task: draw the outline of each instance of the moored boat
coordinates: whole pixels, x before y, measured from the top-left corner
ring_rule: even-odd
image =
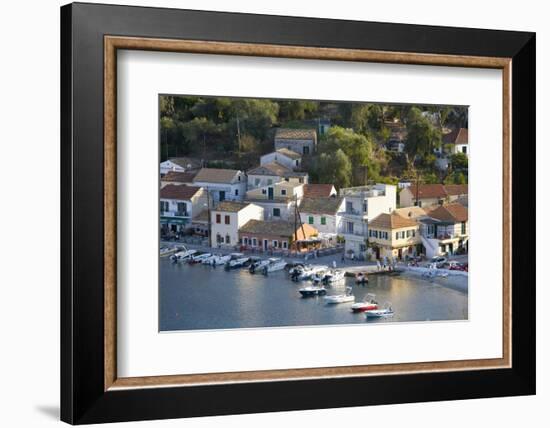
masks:
[[[307,286],[299,289],[299,293],[304,297],[310,297],[315,296],[322,295],[326,294],[326,290],[324,287],[320,286]]]
[[[226,263],[225,267],[227,270],[242,267],[250,260],[250,257],[241,257],[233,259]]]
[[[254,274],[254,273],[262,271],[263,267],[267,266],[270,262],[269,259],[265,259],[267,260],[258,260],[252,263],[251,264],[249,268],[249,272]]]
[[[213,255],[210,253],[203,253],[201,254],[195,254],[189,257],[188,262],[189,264],[193,264],[202,263],[202,261],[207,259]]]
[[[266,275],[271,272],[273,272],[284,269],[286,265],[285,261],[279,258],[269,258],[269,263],[262,268],[262,272],[265,276]]]
[[[325,303],[330,304],[334,304],[345,303],[354,302],[356,297],[352,294],[352,290],[350,286],[346,288],[346,292],[345,294],[335,295],[329,295],[324,297]]]
[[[367,310],[365,313],[366,318],[380,318],[391,317],[394,315],[394,311],[391,305],[391,303],[387,302],[382,309]]]
[[[345,279],[345,271],[341,270],[332,269],[325,273],[322,279],[324,283],[334,283],[342,281]]]
[[[187,260],[190,257],[196,253],[197,253],[197,250],[192,249],[190,250],[186,250],[180,251],[170,256],[170,259],[175,262],[179,262]]]
[[[375,295],[373,294],[368,293],[365,297],[362,302],[358,302],[353,304],[351,307],[352,312],[358,313],[373,310],[378,309],[378,304],[375,299]]]

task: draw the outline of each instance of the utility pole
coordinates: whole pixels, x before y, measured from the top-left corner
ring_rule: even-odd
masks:
[[[210,197],[208,187],[206,187],[207,204],[208,222],[208,239],[210,243],[210,247],[213,247],[212,235],[211,218],[210,201]]]

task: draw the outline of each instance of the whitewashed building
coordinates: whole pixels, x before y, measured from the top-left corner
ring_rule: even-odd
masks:
[[[247,177],[248,189],[252,189],[272,185],[279,182],[284,181],[300,184],[308,183],[308,174],[304,172],[295,171],[277,162],[272,162],[270,163],[264,164],[252,169],[247,172]]]
[[[342,215],[342,233],[345,239],[345,254],[349,257],[366,257],[368,234],[368,222],[383,213],[392,213],[396,208],[396,186],[383,184],[340,189],[340,196],[345,198],[345,209]]]
[[[273,152],[261,156],[260,160],[260,164],[264,165],[276,162],[290,169],[295,170],[301,167],[302,155],[286,148],[280,148]]]
[[[200,214],[203,210],[207,208],[207,196],[202,187],[181,185],[169,184],[160,189],[160,218],[161,230],[165,233],[173,232],[174,233],[180,232],[191,225],[192,219]]]
[[[304,198],[299,207],[301,221],[312,226],[319,231],[320,238],[335,241],[336,236],[342,231],[342,215],[345,211],[345,198],[336,196],[325,198]]]
[[[224,169],[202,168],[197,174],[193,180],[194,185],[204,187],[208,192],[214,205],[221,201],[227,200],[234,201],[243,201],[247,187],[246,176],[243,171],[236,170]]]
[[[468,128],[460,128],[452,131],[448,133],[443,136],[443,144],[450,147],[451,154],[462,153],[469,156],[468,133]]]
[[[276,150],[284,148],[306,156],[312,154],[316,151],[317,141],[317,134],[315,129],[298,129],[278,128],[276,131],[274,144]]]
[[[304,184],[282,181],[272,185],[266,186],[256,189],[249,190],[246,195],[246,201],[264,207],[264,220],[287,220],[294,215],[296,201],[299,205],[303,196],[303,192]]]
[[[250,220],[263,220],[264,216],[263,208],[258,205],[240,202],[230,201],[223,201],[218,204],[216,208],[210,211],[211,231],[211,247],[233,247],[238,245],[238,233],[239,229]]]
[[[165,161],[160,163],[160,175],[163,176],[171,171],[178,172],[183,172],[196,171],[201,168],[201,164],[199,160],[191,158],[185,157],[180,158],[171,158]]]

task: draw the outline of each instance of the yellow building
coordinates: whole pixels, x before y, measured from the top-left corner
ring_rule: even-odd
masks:
[[[385,257],[402,259],[407,255],[412,256],[421,252],[421,241],[419,229],[419,224],[411,218],[404,217],[393,212],[392,214],[382,213],[368,223],[368,234],[369,246],[375,258],[378,259]]]

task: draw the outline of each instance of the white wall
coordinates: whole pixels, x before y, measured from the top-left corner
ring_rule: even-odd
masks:
[[[46,0],[30,0],[26,2],[8,2],[3,6],[1,33],[4,40],[16,38],[17,42],[3,44],[3,55],[12,65],[2,69],[0,88],[4,101],[0,106],[4,126],[0,127],[0,141],[11,142],[0,146],[0,174],[3,200],[23,206],[25,197],[21,192],[21,184],[34,185],[35,176],[22,174],[13,159],[25,158],[29,169],[41,171],[41,191],[33,196],[36,206],[49,207],[41,212],[40,241],[48,246],[42,257],[33,259],[32,270],[24,256],[29,250],[29,242],[16,224],[35,224],[36,211],[7,209],[0,211],[0,231],[4,244],[0,249],[3,263],[0,273],[0,283],[22,285],[4,287],[0,313],[4,343],[14,351],[1,353],[3,398],[9,400],[2,413],[3,424],[10,427],[58,427],[59,377],[59,77],[59,6],[66,1]],[[550,394],[550,369],[546,363],[550,356],[550,312],[542,310],[550,294],[541,268],[538,273],[538,395],[534,397],[522,397],[292,412],[171,420],[124,424],[124,427],[244,428],[292,426],[334,427],[363,420],[390,420],[392,426],[406,426],[410,428],[439,428],[443,420],[447,428],[464,428],[465,424],[514,428],[525,425],[525,421],[545,421]],[[538,122],[541,126],[550,112],[546,101],[550,95],[548,52],[550,52],[550,29],[547,25],[548,14],[544,2],[529,0],[518,2],[484,2],[464,0],[451,13],[436,0],[428,0],[422,3],[399,0],[392,1],[392,8],[383,2],[359,2],[350,0],[315,2],[280,0],[276,2],[259,2],[211,0],[118,0],[119,3],[143,5],[363,20],[537,31]],[[539,125],[537,155],[537,183],[550,183],[550,169],[543,166],[550,155],[550,151]],[[46,107],[33,117],[33,129],[39,129],[41,138],[22,139],[21,130],[28,129],[28,115],[20,113],[28,110],[31,99]],[[542,185],[538,188],[537,216],[541,230],[550,205],[550,188]],[[550,258],[550,248],[538,239],[538,267]],[[21,373],[33,381],[32,389],[21,379]],[[16,176],[19,186],[9,186]],[[22,16],[25,20],[25,30],[21,30]],[[117,3],[112,0],[102,0],[102,3]],[[37,354],[39,349],[40,358],[28,357]]]

